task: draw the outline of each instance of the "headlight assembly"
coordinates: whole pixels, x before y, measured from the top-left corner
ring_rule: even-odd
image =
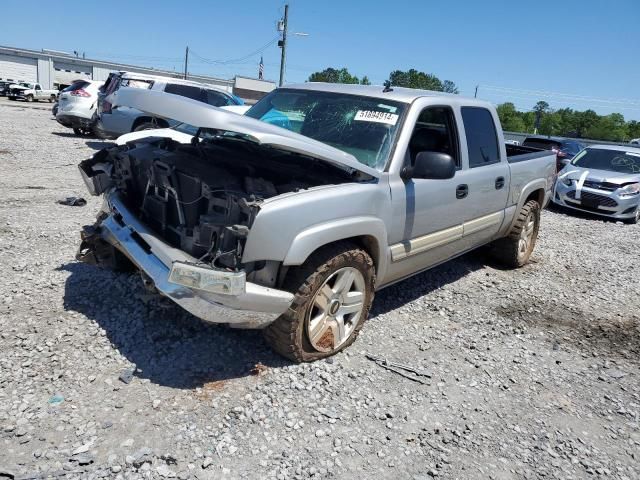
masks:
[[[625,186],[620,189],[619,189],[618,193],[620,197],[629,197],[636,196],[640,194],[640,183],[634,183]]]

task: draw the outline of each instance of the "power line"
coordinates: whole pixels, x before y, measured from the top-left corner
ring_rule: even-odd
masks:
[[[263,53],[266,49],[274,44],[279,40],[279,36],[276,36],[268,42],[254,51],[244,56],[232,59],[224,60],[213,60],[202,56],[191,50],[191,54],[205,63],[209,64],[218,65],[222,65],[241,64],[250,58],[259,54]]]
[[[582,95],[569,94],[549,91],[521,89],[488,85],[481,85],[482,89],[484,89],[508,93],[517,93],[531,97],[544,97],[549,98],[556,97],[568,100],[579,101],[585,101],[610,104],[615,104],[640,106],[640,100],[636,99],[622,99],[604,98]]]

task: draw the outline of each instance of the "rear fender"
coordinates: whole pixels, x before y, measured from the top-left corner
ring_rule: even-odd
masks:
[[[550,193],[547,180],[544,178],[540,178],[531,181],[523,186],[522,189],[514,188],[511,193],[511,206],[506,210],[514,212],[510,217],[506,215],[501,231],[501,235],[507,235],[513,226],[518,216],[518,214],[531,194],[538,191],[541,191],[542,202],[540,206],[543,209],[548,201]],[[540,198],[536,196],[536,200],[540,202]]]

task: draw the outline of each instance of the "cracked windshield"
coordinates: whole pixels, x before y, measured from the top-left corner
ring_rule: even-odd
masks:
[[[402,103],[387,101],[382,102],[378,99],[336,93],[282,89],[273,92],[264,98],[248,111],[246,115],[306,136],[334,147],[352,155],[361,163],[381,171],[385,168],[390,151],[405,107]]]

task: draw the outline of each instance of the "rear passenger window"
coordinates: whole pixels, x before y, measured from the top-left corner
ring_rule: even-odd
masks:
[[[194,100],[203,102],[206,99],[204,90],[199,87],[192,86],[188,85],[174,84],[167,84],[165,88],[165,92],[193,99]]]
[[[207,104],[217,107],[227,106],[232,104],[231,99],[225,95],[217,91],[211,90],[206,90],[207,98]]]
[[[466,134],[469,159],[469,167],[472,168],[499,162],[500,158],[496,128],[490,111],[484,108],[476,107],[462,107],[462,117]]]

